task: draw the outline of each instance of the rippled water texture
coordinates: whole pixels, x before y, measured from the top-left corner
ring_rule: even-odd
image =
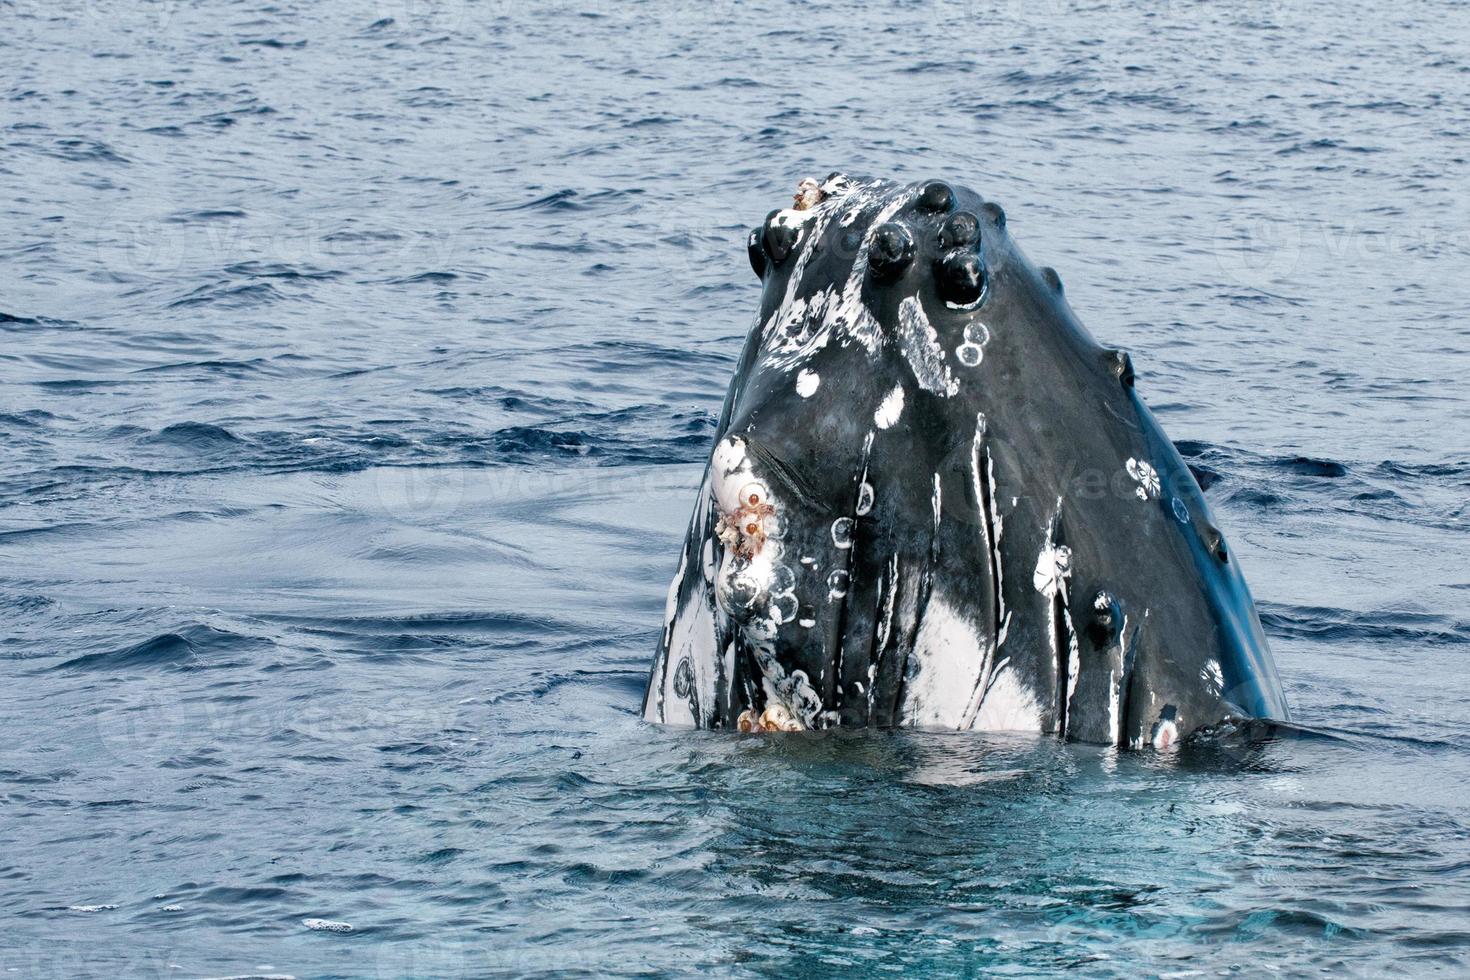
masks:
[[[0,482],[0,966],[11,976],[671,974],[1036,973],[1080,965],[1086,975],[1463,974],[1470,969],[1470,574],[1467,556],[1470,197],[1470,9],[1454,3],[1130,2],[570,4],[411,0],[261,3],[0,2]],[[670,577],[723,390],[758,299],[741,237],[804,176],[839,168],[909,179],[948,175],[1005,204],[1022,247],[1063,274],[1072,304],[1100,339],[1132,349],[1142,392],[1195,465],[1255,589],[1298,720],[1327,734],[1161,757],[1063,746],[1046,739],[885,734],[742,738],[653,730],[636,715]]]

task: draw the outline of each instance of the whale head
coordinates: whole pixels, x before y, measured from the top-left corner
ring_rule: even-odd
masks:
[[[1011,240],[1002,208],[940,179],[905,184],[837,175],[801,184],[792,208],[775,210],[748,237],[749,260],[762,283],[762,303],[731,384],[676,579],[644,709],[648,719],[706,727],[797,730],[842,725],[1031,730],[1117,745],[1162,744],[1245,717],[1284,717],[1285,707],[1249,592],[1192,475],[1136,393],[1130,358],[1096,343],[1070,311],[1055,271],[1033,267]]]

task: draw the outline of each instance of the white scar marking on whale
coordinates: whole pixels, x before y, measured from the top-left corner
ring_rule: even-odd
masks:
[[[1124,742],[1120,712],[1121,706],[1122,680],[1116,667],[1109,667],[1109,732],[1114,746],[1122,746]],[[1118,636],[1123,662],[1127,663],[1128,651],[1128,638],[1131,634],[1129,626],[1128,616],[1124,614]],[[1107,606],[1108,602],[1100,596],[1101,601],[1095,602],[1095,608],[1101,610]]]
[[[891,427],[900,419],[904,406],[904,392],[902,386],[898,385],[886,396],[874,414],[874,422],[879,429],[887,429]]]
[[[810,210],[782,209],[775,215],[773,220],[776,226],[786,228],[793,228],[798,229],[814,217],[816,211]]]
[[[910,201],[912,194],[903,195],[882,211],[868,227],[841,295],[832,284],[804,299],[796,295],[803,284],[805,270],[814,252],[809,243],[821,240],[834,217],[846,228],[878,200],[880,191],[889,189],[885,181],[865,184],[855,184],[843,195],[829,198],[803,214],[807,216],[802,235],[798,238],[796,263],[790,275],[782,301],[761,326],[765,365],[768,369],[788,370],[828,344],[834,334],[859,340],[870,353],[875,352],[882,333],[861,297],[866,271],[868,250],[877,227]]]
[[[946,595],[936,589],[929,598],[914,643],[911,662],[918,668],[906,682],[901,724],[921,728],[954,730],[961,727],[985,660],[985,649],[978,632]]]
[[[899,196],[875,216],[866,231],[861,245],[855,257],[848,279],[841,292],[840,300],[831,311],[831,319],[840,331],[845,327],[845,336],[860,342],[870,355],[877,352],[883,340],[882,329],[863,300],[863,287],[866,277],[869,254],[878,229],[914,201],[918,192],[914,191]]]
[[[666,665],[677,665],[687,660],[693,668],[692,698],[681,698],[676,690],[678,670],[666,668],[663,673],[661,720],[667,724],[697,726],[705,720],[696,718],[694,711],[696,702],[704,714],[715,705],[715,687],[712,669],[717,656],[718,644],[714,609],[709,601],[706,587],[700,582],[691,592],[687,601],[678,607],[667,646]],[[682,577],[683,567],[672,592],[677,599],[677,583]]]
[[[1116,669],[1109,668],[1109,725],[1108,730],[1112,740],[1110,744],[1116,745],[1120,741],[1119,736],[1120,687]]]
[[[1071,549],[1065,545],[1056,545],[1049,542],[1038,555],[1033,577],[1034,588],[1049,599],[1055,597],[1060,591],[1065,596],[1065,580],[1071,576]]]
[[[1066,697],[1070,715],[1070,706],[1073,702],[1080,669],[1079,645],[1076,633],[1068,610],[1063,609],[1063,615],[1069,639],[1068,644],[1068,659],[1066,683]]]
[[[1015,671],[1010,670],[1008,658],[998,666],[990,684],[973,728],[982,731],[1020,731],[1039,732],[1041,728],[1041,711],[1036,697],[1017,677]]]
[[[900,300],[898,311],[900,349],[922,388],[945,397],[957,394],[959,387],[944,362],[945,354],[940,344],[938,333],[929,321],[919,300],[911,296]]]
[[[825,199],[843,196],[859,185],[844,174],[835,173],[824,183],[819,188]]]
[[[1161,721],[1158,725],[1153,740],[1153,748],[1161,751],[1168,750],[1178,747],[1178,727],[1175,721],[1170,721]]]
[[[721,475],[727,475],[733,472],[744,464],[746,459],[746,444],[744,439],[737,436],[728,436],[717,444],[713,456],[712,462]]]
[[[890,186],[885,181],[858,185],[840,198],[830,198],[804,214],[817,216],[798,244],[800,252],[782,301],[762,326],[766,368],[788,370],[828,344],[834,333],[845,341],[851,339],[861,343],[870,354],[877,351],[883,333],[862,298],[868,255],[876,229],[913,201],[917,191],[901,195],[870,220],[847,279],[840,291],[832,284],[803,300],[796,296],[813,250],[805,246],[822,238],[833,218],[840,214],[839,225],[847,227],[863,216]]]
[[[738,437],[726,437],[717,444],[712,455],[711,472],[712,482],[711,491],[720,510],[726,514],[735,512],[748,502],[749,495],[754,492],[762,503],[769,503],[769,490],[765,483],[756,477],[745,439]]]
[[[816,392],[821,382],[820,376],[815,372],[804,368],[798,375],[796,382],[796,389],[799,395],[804,398],[809,398]]]
[[[665,613],[665,645],[667,646],[672,634],[672,630],[677,615],[680,586],[686,573],[688,556],[687,550],[681,553],[680,563],[667,591]]]

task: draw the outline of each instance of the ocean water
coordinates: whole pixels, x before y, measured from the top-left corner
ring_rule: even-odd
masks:
[[[1019,0],[853,3],[381,0],[302,2],[7,0],[0,5],[0,971],[7,977],[792,975],[1380,976],[1470,973],[1470,325],[1469,7],[1449,2]],[[853,733],[761,738],[657,730],[638,719],[639,699],[719,403],[758,299],[742,236],[806,176],[837,170],[910,179],[947,176],[1001,202],[1031,259],[1055,266],[1094,335],[1132,351],[1141,391],[1195,465],[1255,591],[1296,718],[1313,732],[1171,755],[1117,753],[1029,737]]]

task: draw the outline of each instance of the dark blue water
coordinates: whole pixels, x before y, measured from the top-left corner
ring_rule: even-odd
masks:
[[[1052,2],[539,4],[453,0],[246,3],[13,1],[0,4],[0,959],[5,976],[843,975],[860,972],[1119,976],[1464,974],[1470,967],[1470,326],[1469,7],[1447,2]],[[1298,721],[1333,734],[1163,756],[1107,752],[1031,738],[859,734],[747,739],[656,730],[636,717],[667,588],[725,384],[758,299],[741,238],[805,176],[837,169],[910,179],[950,176],[1005,204],[1022,247],[1066,279],[1070,301],[1100,339],[1132,349],[1142,391],[1195,465],[1254,587]]]

